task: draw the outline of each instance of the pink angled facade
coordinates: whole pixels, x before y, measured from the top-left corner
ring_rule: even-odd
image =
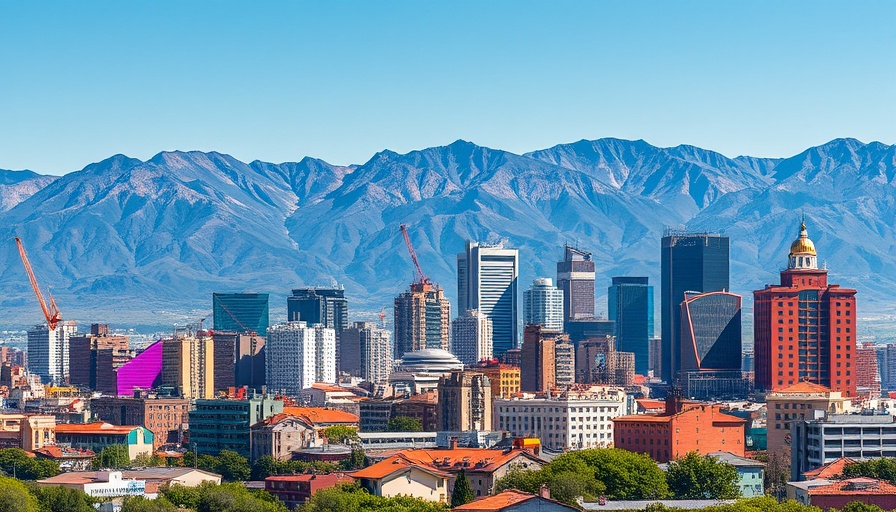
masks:
[[[162,366],[162,340],[152,344],[137,356],[117,370],[117,396],[132,396],[135,388],[148,389],[155,387],[160,383]]]

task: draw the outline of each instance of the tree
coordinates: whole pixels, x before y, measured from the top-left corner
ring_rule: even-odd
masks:
[[[135,467],[161,467],[167,465],[166,460],[156,454],[141,453],[133,460],[132,465]]]
[[[855,501],[849,503],[839,510],[839,512],[883,512],[883,509],[877,505],[864,503],[865,502]]]
[[[287,512],[287,508],[279,501],[272,501],[269,496],[263,498],[262,495],[267,493],[254,493],[238,483],[228,483],[217,486],[203,486],[200,490],[200,500],[195,512]]]
[[[359,437],[355,428],[339,425],[334,425],[324,429],[324,435],[330,443],[337,444],[351,444],[359,441]]]
[[[702,456],[693,451],[684,456],[670,463],[666,476],[669,489],[675,499],[732,499],[740,497],[740,490],[738,486],[738,475],[735,467],[708,455]]]
[[[39,486],[32,484],[30,491],[37,499],[44,512],[95,512],[94,504],[94,500],[81,490],[59,486]]]
[[[29,493],[25,485],[21,482],[12,478],[0,477],[0,512],[40,512],[40,507],[36,498]]]
[[[510,489],[513,489],[534,494],[538,494],[542,484],[548,483],[548,474],[543,470],[528,470],[517,467],[509,470],[504,477],[499,478],[495,483],[495,493]]]
[[[131,466],[131,461],[127,446],[122,444],[114,444],[103,448],[99,454],[93,459],[93,466],[95,470],[104,469],[119,469],[126,468]]]
[[[896,458],[877,458],[858,462],[845,466],[843,470],[843,476],[849,478],[860,477],[875,478],[885,480],[896,485]]]
[[[140,496],[125,498],[122,505],[121,512],[177,512],[178,508],[163,497],[159,497],[151,500]]]
[[[352,448],[350,458],[343,461],[342,460],[341,467],[346,470],[355,470],[364,468],[366,465],[366,456],[364,450],[359,447]]]
[[[588,474],[593,476],[595,486],[599,483],[605,487],[602,491],[596,488],[594,492],[600,492],[613,500],[638,500],[664,498],[669,494],[665,474],[649,456],[615,448],[604,448],[602,449],[589,449],[565,453],[550,462],[543,470],[557,474],[567,471],[582,474],[584,478]],[[583,465],[575,461],[582,461]]]
[[[415,418],[399,415],[391,418],[388,423],[387,430],[390,432],[423,432],[423,427],[421,421]]]
[[[301,512],[448,512],[446,504],[436,503],[409,496],[401,496],[386,498],[371,495],[356,483],[352,483],[317,491],[312,497],[310,502],[300,508]]]
[[[201,495],[201,486],[197,487],[189,487],[178,484],[167,486],[160,489],[160,494],[175,507],[182,507],[187,509],[194,510],[198,507]]]
[[[472,502],[476,497],[470,482],[465,473],[465,470],[462,468],[455,478],[454,486],[451,497],[451,507],[457,507]]]
[[[236,452],[228,450],[222,450],[217,458],[216,470],[222,475],[222,479],[229,482],[248,480],[251,474],[251,469],[247,459]]]
[[[24,450],[17,448],[0,449],[0,468],[6,475],[15,477],[20,480],[37,480],[46,478],[57,475],[60,472],[58,463],[48,459],[40,459],[29,456]]]
[[[275,459],[270,455],[264,455],[255,460],[251,468],[251,478],[254,480],[263,480],[269,476],[278,474],[277,471],[277,465]]]

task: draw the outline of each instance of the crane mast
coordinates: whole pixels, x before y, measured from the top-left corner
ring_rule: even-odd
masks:
[[[48,292],[49,302],[49,307],[43,296],[38,284],[30,262],[27,257],[25,250],[20,238],[16,237],[15,238],[21,258],[32,287],[41,307],[49,329],[54,330],[61,320],[61,313],[58,308],[52,295]]]
[[[409,236],[407,229],[407,225],[401,223],[400,228],[401,232],[410,255],[416,270],[417,275],[414,284],[420,287],[431,286],[431,279],[424,274],[420,265],[415,251]]]

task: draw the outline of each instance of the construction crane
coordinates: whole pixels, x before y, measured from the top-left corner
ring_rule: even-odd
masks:
[[[47,304],[40,289],[31,265],[28,259],[23,245],[19,237],[15,237],[19,252],[28,277],[39,302],[49,329],[54,330],[61,320],[61,313],[58,308],[52,295],[48,291],[49,301],[49,307]]]
[[[218,302],[218,304],[234,321],[236,323],[242,328],[244,333],[251,336],[256,336],[258,332],[253,331],[248,328],[240,321],[238,317],[231,312],[222,302]]]
[[[424,274],[420,265],[415,251],[409,236],[407,229],[407,225],[401,223],[400,229],[416,270],[417,275],[414,284],[420,287],[431,286],[431,279]]]
[[[378,316],[380,320],[380,327],[384,329],[386,328],[386,324],[385,320],[386,316],[386,309],[384,306]]]

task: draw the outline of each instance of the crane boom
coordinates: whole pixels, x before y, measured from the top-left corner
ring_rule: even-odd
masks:
[[[417,275],[416,284],[430,284],[430,280],[423,272],[414,249],[407,230],[407,226],[401,223],[400,227],[404,240],[416,270]]]
[[[241,322],[237,316],[232,313],[223,303],[219,302],[218,304],[243,330],[245,334],[251,335],[253,336],[257,334],[256,332],[249,329]]]
[[[61,319],[61,314],[52,295],[48,293],[50,302],[50,305],[48,306],[41,292],[31,265],[28,259],[23,245],[19,237],[15,237],[18,248],[24,267],[36,296],[40,304],[42,311],[47,322],[48,328],[51,330],[55,329]]]

